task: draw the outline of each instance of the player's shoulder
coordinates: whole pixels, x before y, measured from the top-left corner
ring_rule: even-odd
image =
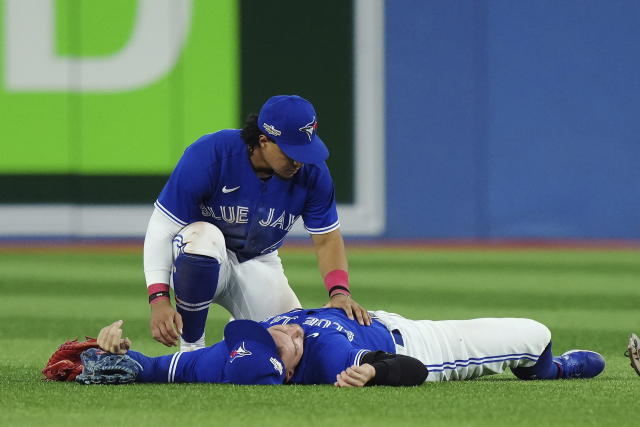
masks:
[[[330,174],[329,169],[325,161],[320,163],[314,164],[305,164],[304,168],[307,168],[308,172],[315,174]]]
[[[320,185],[327,185],[332,184],[331,176],[328,167],[325,162],[315,164],[305,164],[303,168],[294,177],[297,182],[312,187]]]
[[[203,135],[199,138],[187,148],[186,152],[192,152],[199,155],[207,154],[212,156],[219,160],[229,157],[235,156],[246,152],[245,144],[240,135],[240,129],[227,129]]]
[[[234,152],[239,151],[244,148],[244,143],[240,134],[240,129],[225,129],[210,133],[203,135],[194,142],[190,147],[207,147],[216,151],[223,152]]]

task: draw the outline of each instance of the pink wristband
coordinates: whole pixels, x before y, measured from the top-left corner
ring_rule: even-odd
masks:
[[[151,285],[147,286],[148,294],[149,295],[159,292],[169,292],[170,288],[171,287],[167,284],[161,283],[155,283]]]
[[[149,304],[153,304],[159,301],[164,300],[170,300],[169,295],[170,295],[169,290],[169,285],[162,283],[156,283],[149,286],[148,285]]]
[[[330,272],[325,276],[324,281],[325,287],[328,292],[330,297],[336,294],[340,293],[348,296],[350,295],[349,286],[348,272],[344,270],[337,269]]]

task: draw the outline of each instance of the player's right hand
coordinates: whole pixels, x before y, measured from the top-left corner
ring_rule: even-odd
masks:
[[[127,338],[122,338],[122,331],[121,327],[123,323],[123,320],[119,320],[103,328],[102,328],[98,336],[97,341],[98,346],[103,350],[115,354],[125,354],[131,345],[131,341]]]
[[[181,316],[171,305],[168,300],[161,300],[151,304],[151,311],[150,328],[152,337],[156,340],[167,346],[176,346],[182,332],[183,324]]]
[[[339,387],[364,387],[368,382],[374,378],[376,374],[376,370],[373,365],[364,363],[363,365],[354,365],[344,370],[339,374],[337,374],[334,386]]]

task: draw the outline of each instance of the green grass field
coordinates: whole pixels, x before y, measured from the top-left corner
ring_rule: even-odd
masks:
[[[393,311],[415,319],[458,319],[478,317],[531,317],[544,323],[552,330],[555,354],[574,348],[589,348],[604,354],[608,367],[600,377],[590,380],[521,382],[508,373],[473,381],[428,384],[415,388],[336,389],[329,386],[293,386],[271,387],[192,384],[111,386],[83,386],[73,383],[41,382],[40,370],[54,349],[66,339],[97,334],[98,329],[113,320],[124,319],[127,335],[133,340],[134,348],[153,356],[170,352],[148,336],[148,313],[140,254],[132,250],[99,252],[82,250],[56,251],[0,252],[0,426],[27,425],[213,425],[236,426],[267,425],[498,425],[638,425],[637,408],[640,401],[640,380],[623,355],[629,331],[640,333],[640,255],[637,251],[491,250],[352,249],[349,254],[354,297],[367,308]],[[312,252],[302,249],[281,251],[289,281],[305,306],[320,306],[326,301]],[[211,309],[207,331],[209,342],[219,339],[229,315],[220,308]]]

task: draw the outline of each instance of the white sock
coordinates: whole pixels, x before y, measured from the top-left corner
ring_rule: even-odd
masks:
[[[180,351],[185,352],[193,351],[199,349],[203,348],[206,346],[205,341],[205,335],[203,332],[203,335],[196,341],[192,343],[185,341],[181,336],[180,343]]]

